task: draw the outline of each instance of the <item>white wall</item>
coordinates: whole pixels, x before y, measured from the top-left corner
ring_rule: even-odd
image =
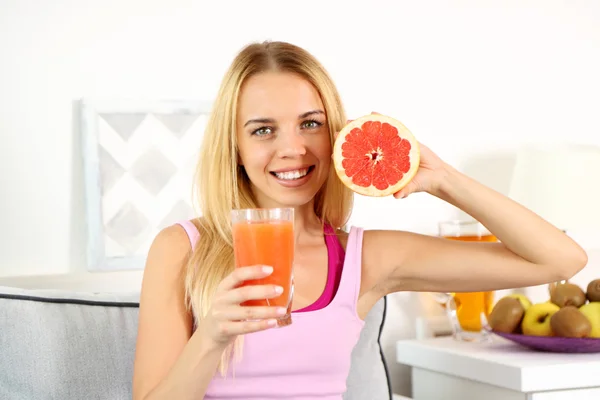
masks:
[[[68,273],[85,277],[82,176],[79,155],[80,146],[73,114],[73,101],[79,97],[182,98],[213,100],[223,72],[238,49],[250,41],[268,39],[287,40],[306,47],[325,63],[338,85],[351,118],[374,110],[398,117],[422,141],[453,165],[499,190],[506,192],[516,146],[531,141],[570,141],[600,144],[600,5],[598,1],[511,0],[495,1],[473,0],[436,1],[286,2],[256,0],[251,2],[171,0],[0,0],[0,227],[0,276]],[[453,216],[455,210],[430,196],[419,194],[404,200],[357,198],[352,224],[435,233],[437,220]],[[120,280],[120,288],[139,285],[139,273],[98,274],[94,278],[106,286]]]
[[[526,141],[566,139],[600,144],[598,111],[600,103],[600,3],[594,0],[571,2],[540,0],[521,5],[520,1],[371,1],[339,3],[308,1],[293,3],[270,1],[236,2],[228,1],[208,2],[177,0],[57,0],[44,2],[32,0],[2,0],[0,16],[0,173],[2,188],[0,215],[0,276],[85,271],[81,172],[78,157],[80,143],[74,128],[73,100],[82,97],[213,98],[225,68],[239,48],[251,40],[285,39],[306,47],[322,60],[337,82],[350,116],[357,116],[375,110],[397,116],[425,143],[454,165],[500,190],[506,189],[513,148]],[[389,227],[434,233],[436,222],[454,211],[429,195],[417,195],[405,200],[358,198],[352,222],[367,227]]]

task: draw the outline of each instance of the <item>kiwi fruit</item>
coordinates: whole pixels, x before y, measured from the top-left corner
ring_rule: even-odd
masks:
[[[573,338],[584,338],[590,335],[592,328],[591,324],[587,317],[577,308],[574,306],[569,305],[564,307],[563,307],[551,316],[550,325],[554,336]]]
[[[596,279],[588,283],[587,290],[587,291],[586,295],[588,300],[591,302],[600,302],[600,279]]]
[[[563,283],[556,285],[551,294],[551,302],[562,308],[568,306],[580,307],[582,305],[586,303],[586,293],[577,285],[570,283]]]
[[[520,326],[525,311],[521,303],[518,299],[510,297],[504,297],[498,301],[492,310],[488,318],[488,322],[492,330],[495,331],[505,333],[515,333]]]

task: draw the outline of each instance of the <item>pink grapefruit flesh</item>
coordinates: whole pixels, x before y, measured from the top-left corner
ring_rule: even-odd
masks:
[[[334,164],[337,175],[345,185],[355,192],[367,196],[381,197],[390,195],[399,191],[409,183],[418,170],[420,159],[420,154],[418,142],[409,130],[400,122],[390,117],[378,114],[370,114],[351,121],[340,131],[334,143],[333,156]]]

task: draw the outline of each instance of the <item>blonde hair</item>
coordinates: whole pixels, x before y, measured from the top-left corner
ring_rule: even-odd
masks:
[[[195,221],[200,233],[200,237],[188,263],[185,273],[186,300],[194,318],[194,323],[197,327],[209,312],[217,286],[234,268],[234,260],[230,222],[231,209],[258,207],[251,192],[250,181],[242,166],[237,165],[236,121],[240,89],[247,78],[262,72],[275,71],[296,73],[311,83],[319,93],[325,109],[332,146],[335,132],[339,131],[347,121],[341,100],[332,80],[322,65],[306,50],[286,42],[265,42],[249,44],[237,55],[223,79],[206,126],[194,183],[194,196],[202,217]],[[353,193],[342,184],[336,175],[332,164],[327,180],[314,198],[314,212],[322,221],[336,228],[342,228],[348,220],[352,206]],[[233,354],[241,355],[242,338],[238,337],[235,343],[227,348],[221,360],[219,371],[224,375]]]

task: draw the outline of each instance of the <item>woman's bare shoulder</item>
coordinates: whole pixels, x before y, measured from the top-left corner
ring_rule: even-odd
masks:
[[[151,244],[148,256],[148,261],[158,259],[162,261],[169,261],[169,263],[180,261],[188,257],[191,250],[190,240],[186,231],[180,224],[174,224],[160,230]]]
[[[149,251],[143,276],[138,323],[138,330],[134,368],[133,388],[135,393],[147,393],[166,376],[192,334],[193,317],[186,304],[185,278],[189,256],[191,252],[191,244],[185,229],[178,223],[162,229],[155,237]]]
[[[159,253],[167,252],[168,253],[175,258],[187,255],[192,250],[189,236],[184,227],[180,223],[175,223],[162,229],[156,236],[151,246],[150,253],[154,252]],[[190,219],[189,221],[200,235],[206,231],[204,227],[204,220],[201,218]]]

